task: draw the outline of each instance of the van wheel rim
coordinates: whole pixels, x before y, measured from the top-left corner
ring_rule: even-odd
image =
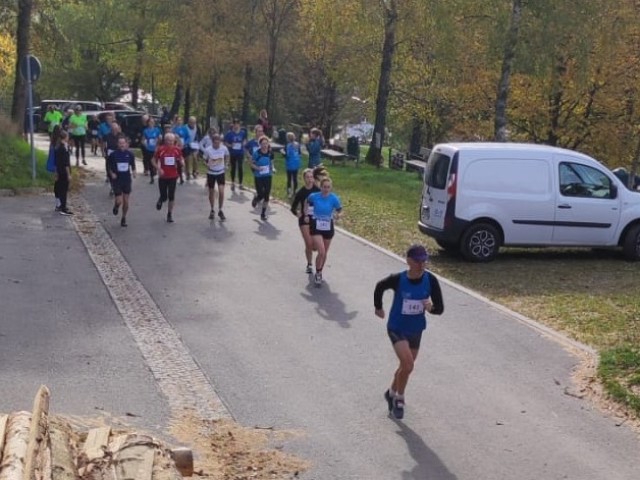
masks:
[[[479,258],[487,258],[493,255],[495,249],[496,243],[495,237],[485,230],[476,232],[472,235],[469,242],[470,250],[473,256]]]

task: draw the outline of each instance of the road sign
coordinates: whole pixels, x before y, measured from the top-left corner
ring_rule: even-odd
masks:
[[[27,55],[24,61],[21,63],[20,70],[22,78],[26,80],[30,79],[31,82],[35,82],[39,79],[41,72],[41,64],[37,57],[31,55]]]

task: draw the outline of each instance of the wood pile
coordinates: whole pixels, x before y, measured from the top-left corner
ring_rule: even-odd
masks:
[[[193,474],[193,456],[189,449],[169,449],[156,439],[136,432],[117,432],[108,427],[90,429],[86,434],[74,431],[68,422],[60,418],[49,416],[49,390],[42,385],[35,399],[32,412],[17,412],[7,415],[0,414],[0,480],[178,480]]]

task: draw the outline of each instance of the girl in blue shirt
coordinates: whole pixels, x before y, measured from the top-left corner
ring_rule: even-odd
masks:
[[[155,152],[156,148],[161,141],[161,130],[155,125],[155,120],[152,116],[148,121],[147,126],[143,131],[142,142],[142,148],[144,171],[149,172],[150,178],[150,184],[154,184],[155,169],[153,168],[151,160]]]
[[[320,192],[313,193],[306,199],[307,211],[312,211],[310,230],[313,241],[314,248],[317,252],[316,261],[316,272],[313,280],[318,287],[322,284],[322,270],[325,264],[328,252],[334,233],[334,219],[339,220],[342,210],[341,202],[338,196],[332,192],[332,182],[330,178],[326,177],[320,181]]]
[[[287,132],[287,144],[285,152],[285,160],[287,176],[287,195],[291,197],[294,195],[298,188],[298,172],[300,168],[301,160],[301,156],[300,145],[296,142],[296,138],[294,132]]]
[[[252,207],[255,208],[259,202],[262,202],[261,218],[264,222],[268,219],[266,213],[268,206],[272,182],[273,168],[273,154],[270,147],[270,141],[266,136],[262,136],[259,140],[260,147],[257,151],[253,153],[252,160],[250,167],[254,174],[256,194],[252,200]]]
[[[307,149],[309,153],[308,168],[314,168],[321,163],[321,151],[323,147],[324,141],[322,136],[322,132],[318,128],[313,128],[310,132],[310,139],[307,145]]]

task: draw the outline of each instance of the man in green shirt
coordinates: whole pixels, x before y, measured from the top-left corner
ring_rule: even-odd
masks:
[[[74,111],[69,120],[69,128],[75,146],[76,166],[79,166],[80,153],[81,153],[83,165],[87,165],[85,157],[85,145],[88,121],[86,114],[83,113],[80,105],[76,105]]]
[[[50,138],[54,128],[61,123],[63,116],[61,112],[57,108],[52,105],[49,105],[46,113],[44,118],[44,122],[48,125],[48,131]]]

